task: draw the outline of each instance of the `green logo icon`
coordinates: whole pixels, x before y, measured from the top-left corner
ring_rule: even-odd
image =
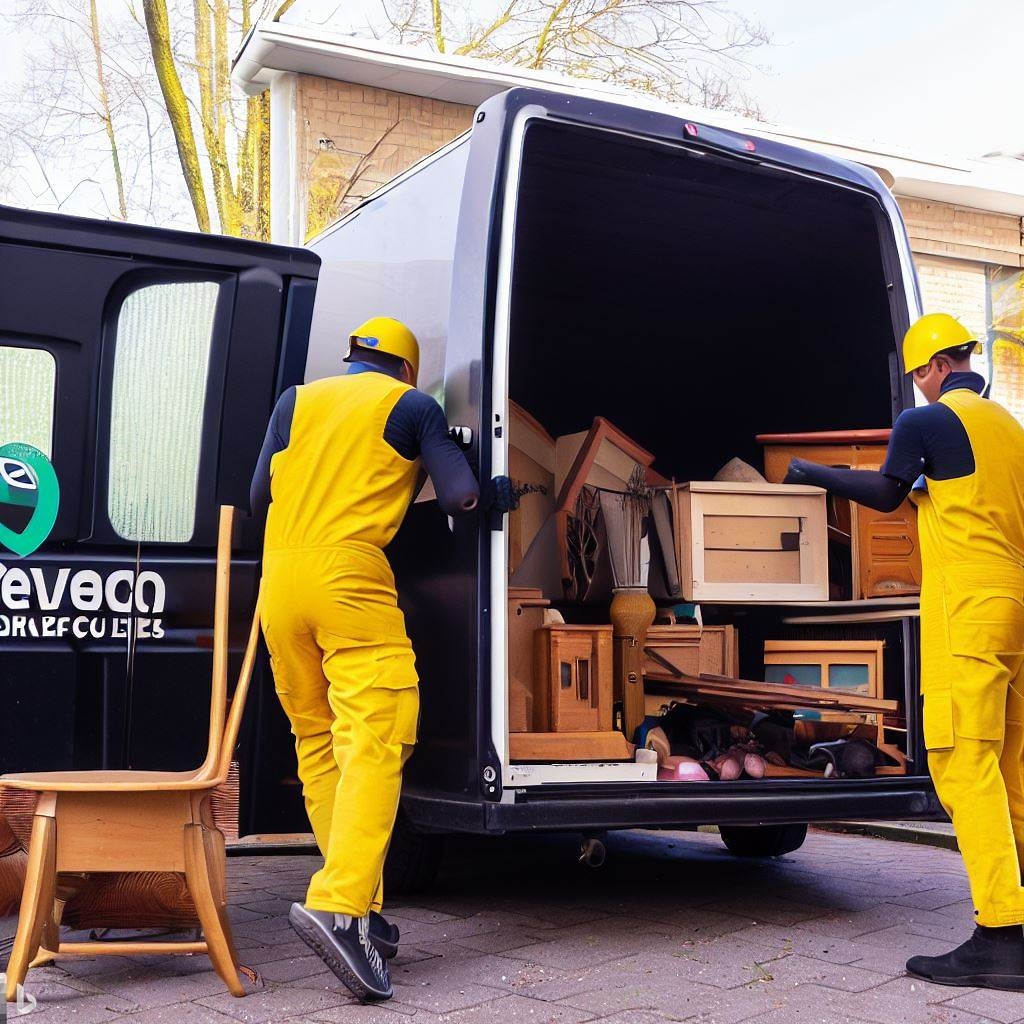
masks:
[[[59,485],[54,468],[44,453],[29,444],[10,443],[0,446],[0,506],[29,516],[20,532],[0,522],[0,546],[5,547],[19,557],[30,555],[44,543],[54,526],[59,506]]]

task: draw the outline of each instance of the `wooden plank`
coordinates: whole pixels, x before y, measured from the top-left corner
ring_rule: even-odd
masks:
[[[706,515],[704,521],[704,540],[705,550],[722,550],[773,551],[790,550],[784,546],[783,535],[800,534],[801,522],[799,518],[761,515]]]
[[[707,585],[721,583],[746,583],[755,582],[760,585],[790,584],[798,586],[801,582],[801,560],[799,551],[755,551],[743,550],[733,551],[704,549],[704,575],[703,582]]]
[[[597,732],[543,733],[520,733],[509,735],[509,752],[511,761],[560,762],[633,760],[634,748],[621,732],[615,731]]]
[[[891,435],[891,428],[877,429],[843,430],[770,434],[758,434],[755,439],[758,444],[765,445],[839,445],[846,446],[860,444],[872,444],[887,445]]]
[[[801,708],[819,707],[868,712],[898,712],[899,701],[870,697],[833,689],[761,682],[709,675],[676,677],[668,673],[650,673],[647,677],[650,681],[665,685],[667,692],[693,693],[710,697],[717,696],[732,702],[748,702],[753,705]]]

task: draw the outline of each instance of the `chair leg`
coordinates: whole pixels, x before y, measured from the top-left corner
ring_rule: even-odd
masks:
[[[36,813],[33,820],[24,887],[17,930],[11,955],[6,970],[5,996],[8,1002],[16,1000],[18,986],[24,983],[30,964],[37,953],[47,920],[52,918],[54,911],[56,854],[55,838],[56,828],[53,813]]]
[[[207,836],[208,830],[196,823],[184,827],[186,878],[204,934],[210,958],[215,969],[233,995],[241,997],[247,994],[239,976],[233,938],[224,905],[223,886],[217,880],[223,876],[218,857],[223,857],[223,850],[218,853],[213,835]]]
[[[88,881],[88,875],[83,873],[66,874],[57,874],[55,881],[55,893],[53,914],[45,919],[40,948],[30,965],[30,969],[54,961],[59,953],[60,943],[60,926],[67,903],[77,895]]]

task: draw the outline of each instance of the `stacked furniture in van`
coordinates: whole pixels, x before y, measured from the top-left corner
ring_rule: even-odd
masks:
[[[908,506],[883,516],[832,498],[818,488],[781,483],[793,454],[835,465],[878,468],[889,432],[865,431],[759,436],[765,473],[735,459],[712,480],[669,480],[655,470],[655,456],[601,416],[577,433],[554,437],[529,412],[512,402],[509,417],[509,471],[520,499],[509,525],[508,751],[512,764],[602,762],[630,767],[628,778],[652,781],[707,781],[773,777],[843,778],[906,773],[906,740],[901,671],[885,686],[892,661],[885,634],[902,613],[885,600],[918,593],[920,565],[913,509]]]

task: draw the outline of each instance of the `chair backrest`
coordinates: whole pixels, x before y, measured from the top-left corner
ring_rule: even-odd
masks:
[[[220,511],[215,576],[215,592],[212,669],[208,742],[206,755],[198,773],[199,777],[207,778],[216,772],[225,724],[227,695],[228,637],[230,598],[231,551],[236,509],[230,506],[222,506]]]
[[[259,600],[256,607],[238,680],[231,702],[230,715],[227,710],[227,675],[229,652],[229,626],[231,551],[236,509],[230,506],[221,506],[217,549],[211,694],[208,745],[205,759],[196,776],[217,786],[227,778],[245,704],[259,640]]]

